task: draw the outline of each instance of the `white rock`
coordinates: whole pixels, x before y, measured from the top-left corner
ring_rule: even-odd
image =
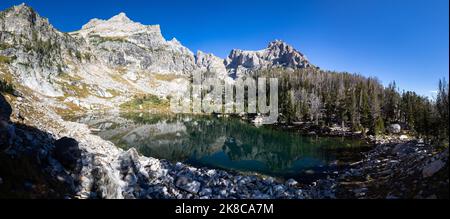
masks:
[[[398,124],[391,124],[388,129],[390,133],[397,134],[399,134],[401,131],[401,126]]]
[[[402,135],[398,138],[401,140],[407,140],[410,138],[406,135]]]

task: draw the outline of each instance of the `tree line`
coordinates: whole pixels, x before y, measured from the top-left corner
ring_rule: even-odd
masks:
[[[449,130],[448,126],[449,112],[448,82],[444,79],[440,80],[436,97],[432,99],[419,95],[412,91],[401,91],[394,81],[385,88],[379,80],[371,77],[367,78],[357,74],[341,73],[316,69],[300,69],[296,70],[268,69],[257,75],[268,77],[275,77],[279,79],[279,99],[281,118],[285,123],[302,122],[308,122],[323,126],[330,126],[334,124],[350,128],[354,131],[362,131],[367,134],[378,135],[386,133],[389,126],[393,124],[399,124],[405,129],[421,137],[441,143],[445,141],[448,146]]]

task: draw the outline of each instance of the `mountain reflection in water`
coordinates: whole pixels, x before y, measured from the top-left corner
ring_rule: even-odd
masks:
[[[292,177],[306,170],[319,169],[333,161],[339,159],[338,154],[329,152],[337,149],[348,148],[358,148],[366,145],[358,140],[341,138],[301,136],[295,133],[282,131],[267,127],[258,128],[237,119],[221,119],[210,116],[162,115],[135,113],[112,115],[89,115],[70,119],[78,122],[87,124],[92,129],[97,131],[97,135],[112,142],[123,149],[136,148],[142,155],[178,162],[184,162],[200,167],[209,167],[240,171],[250,171],[280,177]]]

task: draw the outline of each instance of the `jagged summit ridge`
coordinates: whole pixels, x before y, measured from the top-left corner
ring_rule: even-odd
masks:
[[[199,51],[195,54],[176,39],[166,40],[163,36],[159,25],[146,25],[132,20],[124,13],[120,13],[105,20],[93,18],[78,31],[67,33],[63,33],[52,27],[46,18],[41,17],[29,6],[22,4],[0,12],[0,40],[2,44],[0,55],[7,57],[8,61],[7,67],[18,83],[48,97],[65,97],[64,102],[73,103],[79,107],[92,109],[95,104],[109,106],[115,100],[119,103],[134,93],[151,93],[164,98],[174,92],[179,92],[182,84],[187,83],[186,78],[193,72],[199,71],[209,76],[231,80],[230,76],[236,78],[262,69],[279,67],[296,69],[310,66],[306,57],[291,46],[280,40],[273,41],[264,49],[256,51],[233,50],[226,60],[213,55]]]
[[[83,25],[82,29],[78,32],[84,36],[88,34],[96,34],[101,36],[110,37],[124,37],[129,36],[140,33],[154,33],[162,37],[160,27],[159,25],[144,25],[138,22],[131,21],[123,11],[107,20],[103,20],[96,18],[90,20],[87,24]]]
[[[107,65],[116,68],[125,68],[129,71],[142,72],[150,72],[160,74],[171,74],[180,75],[187,74],[195,69],[195,61],[194,54],[187,48],[182,45],[177,39],[167,40],[163,37],[159,25],[145,25],[131,20],[125,13],[121,12],[107,20],[93,19],[83,26],[81,30],[71,33],[73,37],[84,39],[95,55]]]
[[[109,21],[121,22],[125,23],[129,23],[134,22],[129,18],[128,18],[126,14],[124,12],[120,12],[120,13],[116,15],[109,19]]]
[[[255,51],[251,51],[236,49],[232,50],[224,62],[229,72],[237,77],[246,74],[247,72],[270,68],[276,68],[278,67],[295,69],[312,67],[307,58],[293,47],[281,40],[276,40],[269,43],[266,49]]]
[[[39,31],[44,32],[50,30],[50,31],[54,29],[52,25],[49,23],[48,19],[40,16],[30,7],[24,3],[12,7],[0,12],[0,30],[10,32],[16,34],[24,35],[31,38],[32,31]]]
[[[11,10],[19,14],[34,13],[35,13],[33,8],[32,8],[28,5],[26,3],[22,3],[18,5],[16,5],[6,10],[7,11],[11,11]]]
[[[26,4],[17,5],[0,12],[0,39],[3,49],[0,49],[0,56],[7,57],[8,61],[7,65],[8,69],[12,72],[18,82],[33,90],[52,97],[64,95],[61,91],[61,87],[56,84],[54,80],[60,72],[72,70],[68,66],[68,60],[77,65],[80,64],[78,60],[72,59],[72,54],[81,54],[82,45],[79,41],[55,29],[49,22],[47,18],[42,17]]]

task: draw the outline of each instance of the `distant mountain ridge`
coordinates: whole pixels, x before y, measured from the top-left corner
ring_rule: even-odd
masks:
[[[20,84],[46,97],[55,97],[62,101],[61,107],[71,104],[81,108],[94,109],[104,107],[114,107],[136,94],[153,94],[163,98],[174,93],[186,92],[181,88],[188,84],[188,76],[196,70],[216,77],[230,80],[244,76],[248,73],[270,68],[285,68],[296,69],[313,67],[304,55],[286,43],[279,40],[270,43],[266,49],[254,51],[233,50],[225,60],[213,55],[199,51],[195,54],[176,39],[167,40],[163,37],[159,25],[143,25],[128,18],[125,13],[121,13],[107,20],[92,19],[79,30],[71,33],[63,33],[55,29],[46,18],[41,17],[29,6],[22,4],[0,12],[0,55],[9,61],[2,63],[8,71],[2,71],[3,76],[7,74]]]

